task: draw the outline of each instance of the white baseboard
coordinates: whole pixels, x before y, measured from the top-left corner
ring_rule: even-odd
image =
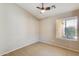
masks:
[[[62,48],[73,51],[79,53],[79,50],[77,50],[70,48],[63,46],[56,44],[52,44],[48,42],[42,41],[40,42],[53,46],[57,46],[61,48]]]
[[[32,44],[37,43],[39,41],[35,41],[33,42],[32,42],[27,45],[25,44],[17,48],[13,49],[9,51],[4,52],[1,54],[0,55],[1,56],[2,56],[11,52],[22,48],[26,46],[28,46]]]
[[[36,41],[32,42],[27,45],[25,44],[17,48],[13,49],[9,51],[3,52],[5,53],[0,54],[0,56],[7,54],[13,51],[17,50],[26,46],[28,46],[35,43],[40,42],[44,43],[49,45],[56,46],[66,49],[76,52],[78,52],[79,54],[79,51],[69,48],[65,47],[66,46],[61,46],[57,44],[52,44],[48,42],[42,41]]]

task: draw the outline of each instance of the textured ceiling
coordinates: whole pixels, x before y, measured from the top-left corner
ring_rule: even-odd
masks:
[[[54,5],[56,6],[56,9],[51,9],[51,10],[46,12],[42,14],[41,14],[39,9],[35,8],[38,6],[42,6],[41,5],[40,3],[19,3],[16,5],[18,5],[23,8],[27,11],[31,13],[33,15],[39,19],[41,19],[51,16],[56,15],[67,12],[72,11],[78,9],[79,9],[79,4],[77,3],[45,3],[45,6],[49,6]]]

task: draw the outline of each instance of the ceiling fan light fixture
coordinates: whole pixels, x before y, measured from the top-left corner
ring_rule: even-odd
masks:
[[[39,11],[42,13],[45,13],[47,11],[43,9],[44,10]]]
[[[45,7],[44,4],[43,2],[41,7],[35,7],[38,8],[40,11],[40,13],[44,13],[49,10],[50,11],[53,7],[55,9],[56,8],[55,5],[53,5],[49,7]]]

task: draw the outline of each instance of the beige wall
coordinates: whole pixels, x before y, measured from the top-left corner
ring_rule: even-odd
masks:
[[[23,9],[19,7],[15,4],[0,4],[0,55],[4,54],[17,49],[28,45],[39,41],[39,21],[27,12],[23,10]]]
[[[40,21],[40,38],[41,36],[40,41],[46,43],[53,45],[59,46],[62,47],[76,51],[78,51],[79,53],[79,41],[72,41],[61,39],[56,39],[56,19],[58,19],[68,17],[75,16],[79,16],[79,10],[75,10],[77,11],[74,11],[66,13],[61,14],[56,16],[52,16],[48,18],[46,18]]]
[[[6,37],[6,33],[5,35],[6,29],[6,19],[5,21],[6,17],[6,11],[5,4],[0,4],[0,55],[4,50],[5,52],[6,47],[6,43],[7,45],[6,40],[7,42]]]

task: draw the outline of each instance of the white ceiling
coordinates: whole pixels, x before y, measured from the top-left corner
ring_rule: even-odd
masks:
[[[79,9],[79,4],[77,3],[53,3],[55,4],[51,3],[46,3],[45,6],[49,6],[54,5],[56,6],[56,9],[51,9],[51,10],[46,12],[42,14],[41,14],[39,9],[35,8],[38,6],[41,6],[41,4],[37,3],[18,3],[18,5],[26,10],[39,19],[41,19],[51,16],[63,13],[71,11],[78,9]]]

